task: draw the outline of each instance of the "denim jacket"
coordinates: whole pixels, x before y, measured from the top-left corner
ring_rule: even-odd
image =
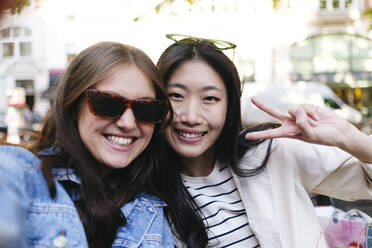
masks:
[[[47,185],[40,168],[40,160],[30,152],[22,148],[14,146],[0,146],[0,247],[88,247],[85,231],[72,199],[78,196],[77,191],[67,192],[62,183],[68,181],[80,184],[80,180],[72,170],[60,169],[54,169],[53,173],[56,181],[56,187],[57,193],[54,199],[50,197]],[[127,219],[127,224],[119,228],[112,247],[174,247],[172,235],[167,221],[163,213],[164,202],[151,195],[142,193],[135,199],[122,207],[122,211]]]

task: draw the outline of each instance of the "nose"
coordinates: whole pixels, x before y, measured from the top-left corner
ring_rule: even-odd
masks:
[[[179,109],[179,113],[175,113],[178,114],[181,121],[182,122],[185,124],[192,125],[196,125],[201,123],[200,107],[199,102],[193,99],[190,99],[189,101],[182,103],[182,107]]]
[[[123,129],[129,130],[134,129],[137,125],[135,117],[133,112],[131,108],[127,108],[121,116],[117,119],[116,124],[119,127]]]

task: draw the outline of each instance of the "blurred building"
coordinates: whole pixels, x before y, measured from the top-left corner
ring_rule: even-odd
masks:
[[[0,24],[0,110],[0,114],[4,114],[7,110],[8,98],[7,93],[11,94],[10,90],[19,87],[25,89],[25,103],[32,108],[40,97],[42,90],[46,88],[48,84],[47,64],[45,58],[45,37],[43,33],[43,22],[37,11],[36,3],[32,2],[30,7],[26,8],[21,16],[6,14],[3,18]]]
[[[133,39],[137,30],[132,24],[136,24],[134,19],[149,8],[153,9],[161,0],[155,0],[147,1],[148,5],[139,5],[133,0],[107,0],[104,5],[101,0],[30,0],[30,5],[23,10],[21,14],[14,14],[6,13],[0,23],[0,122],[10,106],[8,100],[14,89],[22,87],[25,91],[25,104],[43,115],[48,111],[52,98],[52,88],[57,82],[71,60],[83,49],[97,42],[105,40],[119,41],[131,44],[137,44]],[[23,106],[17,105],[21,113]]]
[[[33,123],[27,123],[31,112],[32,114],[44,116],[50,107],[53,96],[52,89],[64,72],[69,62],[83,49],[97,42],[105,40],[119,41],[131,44],[136,44],[125,37],[135,37],[135,28],[131,26],[133,19],[145,10],[137,6],[144,6],[136,4],[134,0],[107,0],[104,5],[101,0],[30,0],[30,5],[23,10],[21,14],[15,14],[5,13],[0,23],[0,140],[4,139],[3,131],[6,130],[8,142],[17,143],[22,142],[22,135],[29,130]],[[148,1],[149,5],[145,8],[153,8],[159,1]]]
[[[169,0],[162,2],[154,12],[148,12],[139,19],[143,22],[158,20],[158,28],[164,32],[190,34],[196,36],[209,38],[224,39],[238,44],[235,55],[231,56],[237,66],[245,82],[257,82],[265,84],[286,84],[300,82],[321,82],[331,87],[341,99],[351,106],[356,108],[364,114],[364,125],[370,126],[372,111],[372,46],[371,33],[369,29],[370,21],[362,14],[372,7],[371,0],[260,0],[228,0],[173,1]]]
[[[112,40],[134,45],[142,49],[156,62],[162,52],[172,41],[165,39],[165,33],[179,33],[208,38],[227,40],[236,43],[239,47],[234,51],[225,51],[233,60],[245,82],[258,82],[266,84],[279,84],[302,81],[313,81],[328,84],[347,103],[361,110],[366,117],[370,117],[372,112],[371,90],[372,72],[371,32],[369,30],[369,21],[362,14],[372,7],[372,0],[174,0],[106,0],[103,5],[102,0],[31,0],[31,5],[19,15],[7,15],[0,25],[0,95],[0,113],[5,111],[7,106],[5,93],[6,89],[20,87],[24,88],[29,102],[34,102],[35,108],[43,115],[48,108],[50,100],[49,86],[56,82],[74,56],[83,49],[92,44],[104,40]]]
[[[364,115],[364,123],[368,128],[371,124],[372,108],[372,46],[371,33],[369,30],[370,21],[365,17],[363,13],[372,7],[372,1],[368,0],[319,0],[315,6],[315,11],[309,17],[307,21],[308,33],[304,39],[293,42],[289,48],[289,56],[291,67],[289,75],[292,82],[303,81],[312,81],[321,82],[329,85],[345,102],[361,111]],[[365,130],[370,133],[372,130]]]

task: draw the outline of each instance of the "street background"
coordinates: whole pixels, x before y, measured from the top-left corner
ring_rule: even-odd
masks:
[[[333,108],[368,134],[372,133],[371,128],[372,104],[372,46],[370,26],[371,22],[367,14],[372,6],[372,0],[105,0],[24,0],[27,6],[18,14],[7,13],[0,25],[0,123],[8,127],[8,140],[18,143],[19,129],[32,129],[33,123],[20,113],[32,111],[37,115],[44,116],[49,108],[52,100],[52,89],[70,61],[83,49],[99,41],[108,40],[123,42],[141,48],[156,62],[162,51],[173,42],[165,38],[165,34],[170,33],[186,34],[205,38],[226,40],[237,44],[237,49],[226,51],[238,68],[243,82],[249,89],[242,97],[243,117],[247,125],[267,119],[258,119],[259,114],[252,114],[248,98],[260,88],[282,87],[291,88],[311,82],[330,87],[336,96],[325,96],[321,88],[309,94],[307,89],[303,89],[304,94],[289,94],[286,89],[272,104],[286,108],[290,103],[300,103],[305,101]],[[352,117],[347,107],[355,108],[359,117]],[[36,123],[41,118],[32,118]]]

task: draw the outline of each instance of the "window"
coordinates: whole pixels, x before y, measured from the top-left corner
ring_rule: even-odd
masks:
[[[345,0],[345,6],[346,8],[350,8],[352,4],[352,0]]]
[[[332,8],[335,9],[339,9],[340,7],[340,5],[339,0],[333,0],[332,3]]]
[[[320,9],[327,9],[327,0],[321,0],[320,3]]]
[[[32,80],[16,80],[16,87],[20,87],[25,89],[25,93],[28,94],[33,94],[34,92],[34,81]]]
[[[24,28],[24,36],[30,36],[31,34],[31,33],[30,29],[26,28]]]
[[[23,88],[25,93],[25,97],[26,103],[30,108],[32,110],[34,105],[35,97],[34,81],[32,80],[16,80],[16,87],[19,88],[17,87]]]
[[[13,35],[14,37],[18,37],[21,36],[21,28],[20,27],[17,27],[13,28]]]
[[[1,37],[4,38],[10,37],[10,28],[8,28],[1,31]]]
[[[319,9],[322,11],[326,10],[329,11],[343,11],[347,10],[351,8],[353,4],[353,0],[320,0],[319,5]]]
[[[1,37],[0,38],[0,54],[2,58],[9,58],[28,57],[32,55],[31,33],[30,29],[21,27],[13,27],[0,30]]]
[[[13,43],[5,42],[7,43],[3,43],[2,47],[3,51],[2,56],[5,57],[13,57],[14,55],[14,43]]]
[[[372,40],[367,37],[342,33],[335,33],[333,34],[316,35],[304,40],[293,44],[290,49],[290,58],[292,66],[291,71],[291,75],[292,79],[297,78],[307,78],[311,77],[315,80],[336,81],[344,80],[345,75],[352,75],[353,78],[358,78],[361,80],[369,80],[368,78],[372,77]],[[321,77],[324,79],[319,79]]]
[[[30,56],[31,54],[31,43],[29,42],[21,42],[19,43],[20,47],[20,56]]]

